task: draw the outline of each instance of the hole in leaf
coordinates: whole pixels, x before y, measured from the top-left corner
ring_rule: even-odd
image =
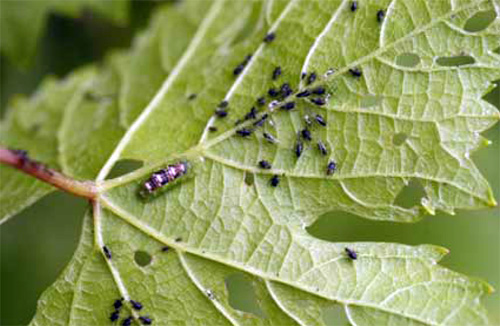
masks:
[[[460,66],[475,63],[475,59],[473,57],[466,55],[459,55],[461,56],[440,57],[436,60],[436,63],[441,66]]]
[[[499,47],[494,50],[492,51],[495,52],[496,54],[500,54],[500,47]]]
[[[397,146],[399,146],[403,144],[408,138],[408,135],[405,133],[398,133],[393,136],[393,144]]]
[[[363,108],[367,108],[375,106],[381,103],[382,98],[379,96],[372,95],[368,95],[361,98],[360,105]]]
[[[135,170],[140,168],[143,166],[143,162],[138,160],[127,159],[123,159],[116,162],[112,169],[109,173],[106,179],[112,179],[129,173],[134,171]]]
[[[134,259],[137,264],[142,267],[144,267],[150,264],[152,260],[152,258],[150,254],[144,251],[139,251],[141,250],[137,251],[136,251],[134,255]]]
[[[241,273],[237,273],[229,276],[225,279],[226,288],[227,288],[229,296],[228,300],[231,307],[237,310],[245,312],[250,313],[257,316],[262,318],[266,318],[266,317],[259,304],[255,293],[255,289],[253,284],[251,280],[245,275]]]
[[[255,177],[253,173],[245,172],[244,179],[245,184],[249,186],[251,186],[255,183],[254,182]]]
[[[500,80],[497,80],[492,83],[495,85],[488,93],[483,96],[483,99],[500,109]]]
[[[395,199],[394,204],[401,207],[405,208],[409,208],[414,207],[421,204],[421,200],[426,194],[422,185],[417,179],[411,179],[408,185],[403,188]]]
[[[411,53],[403,53],[396,57],[396,64],[401,66],[408,67],[414,67],[419,64],[420,60],[420,58],[417,54]]]
[[[351,325],[348,320],[346,315],[345,310],[340,304],[334,304],[327,307],[323,308],[321,312],[321,316],[326,326],[346,326]]]
[[[468,19],[464,26],[464,30],[468,31],[469,32],[477,32],[485,29],[495,20],[496,16],[496,15],[495,11],[491,10],[489,11],[485,11],[479,12],[474,15]]]

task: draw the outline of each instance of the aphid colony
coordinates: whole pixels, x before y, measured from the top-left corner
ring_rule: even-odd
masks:
[[[117,321],[120,317],[120,312],[123,306],[124,297],[116,299],[113,304],[114,311],[110,315],[109,319],[113,322]],[[143,305],[139,302],[134,300],[129,300],[130,305],[133,310],[139,311],[143,309]],[[143,325],[152,325],[153,320],[148,316],[139,316],[138,319]],[[124,326],[128,326],[132,325],[134,318],[131,314],[129,316],[123,319],[121,325]]]
[[[150,177],[144,184],[143,194],[150,194],[154,192],[158,189],[177,179],[188,172],[188,166],[187,162],[179,162],[179,163],[168,165],[167,168],[159,170],[153,173]]]

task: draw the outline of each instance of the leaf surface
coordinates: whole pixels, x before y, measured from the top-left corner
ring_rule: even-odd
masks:
[[[100,196],[93,208],[93,226],[87,221],[78,252],[59,281],[45,293],[32,324],[107,324],[115,298],[139,300],[145,308],[137,313],[127,304],[120,317],[150,315],[158,324],[325,325],[324,310],[342,308],[352,325],[476,325],[489,323],[479,299],[491,286],[437,265],[446,250],[432,245],[410,246],[386,243],[332,243],[315,239],[304,230],[323,213],[339,210],[378,220],[410,223],[435,210],[475,209],[495,205],[489,186],[469,156],[487,141],[479,135],[498,120],[498,110],[481,99],[500,75],[500,58],[493,50],[499,47],[500,21],[498,17],[485,29],[471,34],[462,27],[477,12],[498,9],[493,1],[428,2],[420,1],[362,1],[357,12],[350,11],[350,1],[295,0],[259,2],[227,1],[176,4],[158,12],[147,31],[142,34],[130,52],[113,55],[85,91],[113,94],[75,100],[69,107],[59,132],[61,168],[76,178],[97,178]],[[330,96],[327,104],[318,108],[306,99],[295,99],[296,109],[289,111],[260,107],[259,115],[270,114],[267,122],[248,137],[241,137],[235,132],[256,122],[251,120],[235,125],[270,87],[278,87],[286,81],[294,91],[323,85]],[[189,161],[189,172],[175,184],[146,200],[137,195],[151,172],[181,160]],[[259,308],[252,313],[234,309],[226,282],[233,275],[241,275],[250,282]],[[293,150],[306,115],[323,114],[328,126],[311,126],[314,142],[305,141],[304,152],[298,159]],[[405,209],[394,202],[411,178],[420,182],[426,193],[420,205]],[[105,180],[116,163],[127,159],[143,161],[144,167],[114,179]],[[466,52],[475,62],[458,67],[439,65],[437,59]],[[400,63],[399,56],[411,53],[419,56],[418,64],[410,68]],[[220,120],[213,115],[220,101],[228,100],[228,117]],[[309,87],[301,77],[302,72],[317,72],[318,80]],[[248,54],[252,55],[242,72],[235,77],[233,70]],[[328,161],[336,160],[338,169],[331,177],[325,174]],[[271,145],[262,138],[263,130],[273,134],[280,142]],[[323,157],[315,146],[319,138],[327,145],[328,155]],[[152,258],[144,267],[134,258],[141,252]],[[270,79],[275,66],[281,66],[283,74],[276,82]],[[261,41],[268,31],[276,32],[276,39],[268,44]],[[346,257],[346,246],[358,252],[356,261]],[[278,188],[268,184],[272,175],[281,176]],[[259,169],[258,162],[266,159],[272,166],[270,170]],[[377,21],[376,12],[384,7],[386,14],[382,22]],[[101,248],[106,245],[113,257],[106,260]],[[358,68],[363,75],[354,77],[348,70]],[[176,36],[183,38],[170,49]],[[210,133],[209,126],[216,126],[218,131]],[[324,74],[332,67],[334,74]]]

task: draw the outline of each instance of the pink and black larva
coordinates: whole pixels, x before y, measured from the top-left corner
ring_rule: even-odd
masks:
[[[176,164],[168,165],[167,168],[159,170],[153,173],[147,181],[143,185],[145,193],[150,194],[154,192],[158,189],[172,182],[182,176],[186,174],[188,170],[188,162],[180,162]]]

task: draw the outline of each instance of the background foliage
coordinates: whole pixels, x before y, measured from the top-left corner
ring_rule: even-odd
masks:
[[[4,325],[25,324],[30,320],[34,312],[36,300],[44,289],[53,282],[71,256],[76,245],[86,202],[61,194],[54,194],[44,199],[1,228],[1,310],[0,323]],[[496,288],[500,288],[499,247],[500,229],[499,208],[480,212],[458,211],[455,217],[439,213],[434,217],[429,217],[416,224],[406,225],[368,221],[344,214],[335,213],[335,219],[324,216],[310,228],[310,232],[321,238],[336,241],[378,241],[414,244],[431,243],[449,248],[452,252],[442,261],[443,265],[463,273],[485,279]],[[3,109],[9,97],[16,93],[30,93],[46,73],[53,73],[60,76],[80,65],[99,59],[109,48],[128,45],[133,34],[142,25],[154,3],[140,1],[132,3],[131,27],[121,28],[111,25],[100,17],[89,15],[84,18],[73,19],[51,14],[48,23],[48,27],[38,50],[34,66],[28,70],[20,70],[2,55],[1,68],[1,105]],[[490,147],[475,153],[474,160],[491,184],[497,201],[500,201],[499,147],[500,131],[498,124],[485,134],[486,138],[497,140]],[[499,292],[487,298],[487,305],[494,313],[500,305]],[[495,106],[500,107],[500,95],[498,87],[487,97]],[[244,289],[239,288],[241,301],[233,304],[252,304],[244,295]],[[408,193],[400,200],[411,202],[415,193]]]

